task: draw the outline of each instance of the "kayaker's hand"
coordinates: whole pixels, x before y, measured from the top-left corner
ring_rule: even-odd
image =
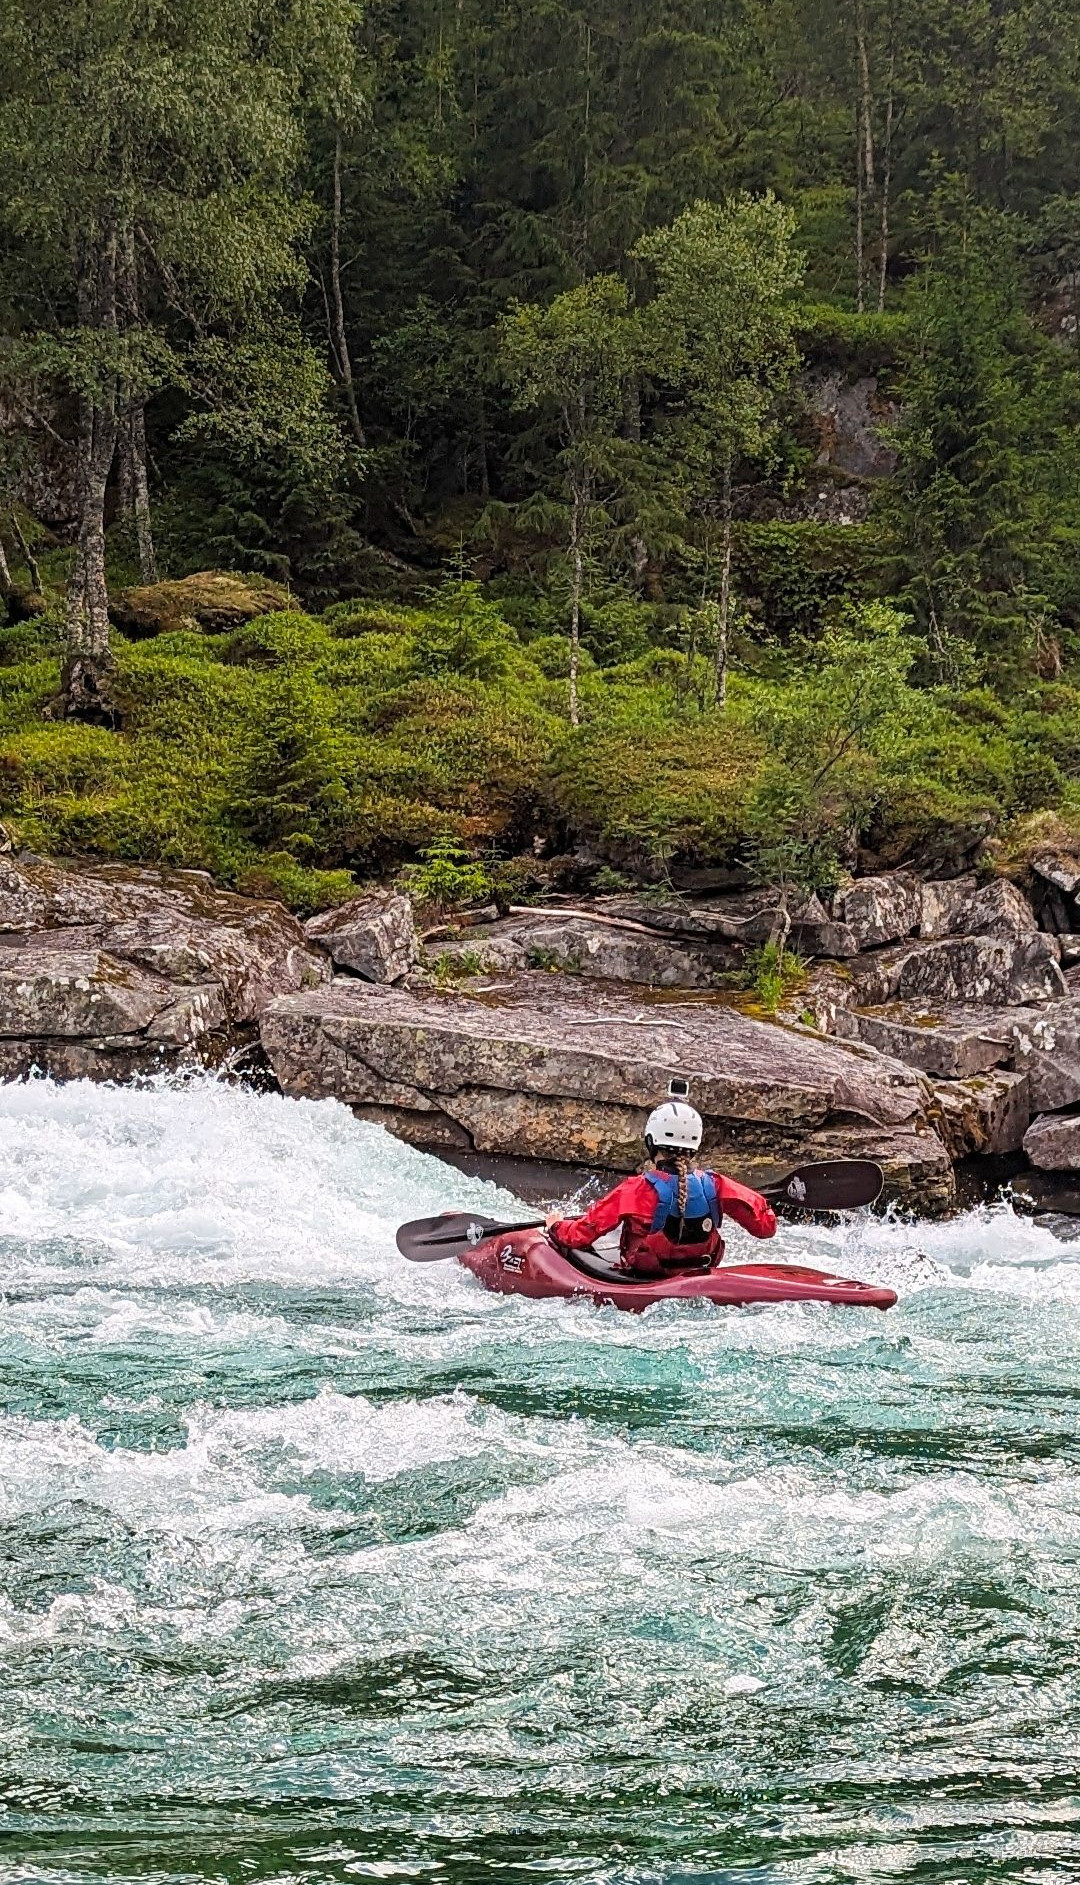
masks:
[[[563,1213],[558,1210],[554,1210],[547,1213],[545,1219],[545,1228],[550,1229],[562,1221]]]

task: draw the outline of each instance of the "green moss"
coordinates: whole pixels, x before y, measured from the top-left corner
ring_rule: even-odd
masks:
[[[911,335],[912,323],[906,315],[894,311],[861,313],[824,302],[804,305],[799,311],[795,332],[801,351],[818,362],[832,364],[866,373],[875,373],[900,364]]]

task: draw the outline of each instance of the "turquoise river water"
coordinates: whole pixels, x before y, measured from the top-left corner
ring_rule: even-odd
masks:
[[[641,1316],[488,1296],[455,1265],[405,1266],[392,1243],[397,1220],[455,1206],[514,1207],[510,1198],[354,1121],[345,1110],[205,1085],[136,1091],[41,1083],[0,1088],[0,1881],[91,1881],[575,1881],[580,1885],[1080,1879],[1080,1264],[1070,1247],[1001,1206],[933,1227],[861,1219],[841,1232],[786,1229],[778,1252],[894,1283],[902,1300],[889,1315],[790,1305],[745,1312],[665,1306]]]

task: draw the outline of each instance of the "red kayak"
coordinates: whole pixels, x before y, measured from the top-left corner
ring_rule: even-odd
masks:
[[[709,1271],[636,1281],[589,1252],[575,1252],[573,1258],[557,1249],[543,1230],[531,1228],[489,1237],[457,1257],[489,1290],[537,1298],[583,1298],[631,1312],[640,1312],[660,1300],[704,1300],[723,1305],[797,1301],[812,1301],[885,1310],[896,1304],[895,1291],[805,1267],[779,1264],[723,1265]]]

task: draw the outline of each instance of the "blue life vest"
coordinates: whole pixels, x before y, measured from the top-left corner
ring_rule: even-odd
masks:
[[[687,1176],[686,1205],[680,1214],[678,1201],[679,1181],[677,1175],[655,1170],[646,1174],[647,1181],[657,1194],[657,1202],[650,1228],[650,1234],[661,1233],[672,1243],[678,1245],[700,1245],[710,1242],[720,1231],[722,1211],[713,1174],[706,1171],[692,1171]]]

